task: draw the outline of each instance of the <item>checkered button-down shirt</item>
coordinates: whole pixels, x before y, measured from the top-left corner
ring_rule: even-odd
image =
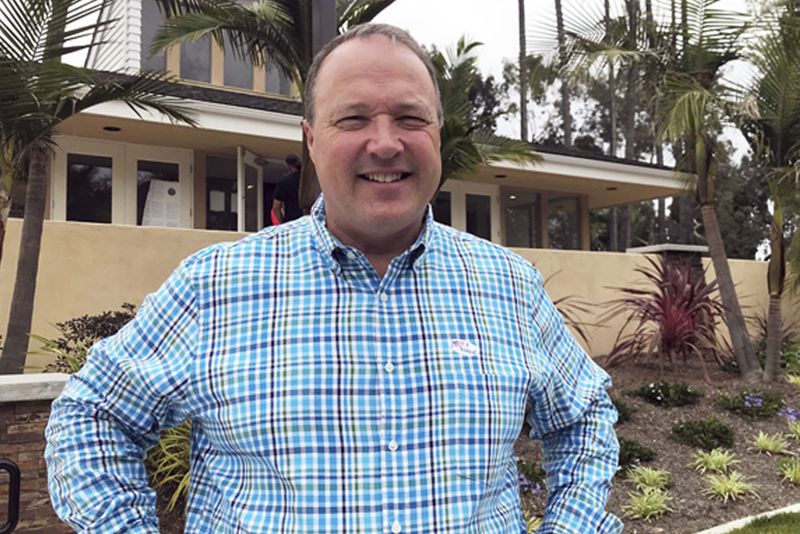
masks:
[[[318,201],[311,216],[252,235],[240,241],[210,247],[185,260],[158,291],[146,299],[134,321],[94,347],[84,369],[72,377],[54,405],[46,436],[50,489],[56,512],[81,532],[157,533],[154,500],[141,459],[164,427],[192,419],[191,484],[187,507],[186,533],[408,533],[499,534],[524,532],[513,446],[521,430],[527,404],[534,437],[542,440],[549,493],[543,533],[619,533],[620,521],[603,511],[618,456],[613,427],[616,414],[607,396],[608,376],[587,357],[565,328],[562,319],[543,290],[541,275],[521,258],[500,247],[433,222],[430,212],[417,243],[393,261],[381,279],[359,251],[343,246],[326,231],[323,203]]]

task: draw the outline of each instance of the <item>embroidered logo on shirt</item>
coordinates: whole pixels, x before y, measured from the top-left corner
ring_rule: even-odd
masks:
[[[478,347],[469,341],[460,339],[451,339],[450,342],[451,350],[460,355],[465,356],[474,356],[478,355]]]

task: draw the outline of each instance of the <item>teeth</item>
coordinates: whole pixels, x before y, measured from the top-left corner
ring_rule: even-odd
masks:
[[[402,173],[393,173],[391,174],[369,174],[365,175],[366,178],[372,181],[383,183],[389,183],[394,182],[402,178]]]

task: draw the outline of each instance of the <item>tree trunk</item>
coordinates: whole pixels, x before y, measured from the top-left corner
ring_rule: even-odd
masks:
[[[614,64],[609,60],[608,71],[609,107],[609,156],[616,157],[617,143],[616,145],[617,128],[616,130],[617,120],[616,89],[616,82],[614,68]],[[610,0],[604,0],[604,19],[606,35],[610,34],[611,29],[610,6]]]
[[[781,312],[781,296],[770,295],[768,308],[767,321],[767,332],[766,355],[763,378],[763,382],[772,382],[779,376],[780,372],[781,346],[781,325],[782,321]]]
[[[9,216],[11,204],[11,198],[9,193],[4,190],[0,190],[0,265],[2,265],[3,250],[5,237],[7,228],[7,221]]]
[[[520,136],[522,141],[529,141],[528,124],[527,99],[528,94],[527,81],[527,72],[525,62],[526,55],[525,8],[524,4],[526,0],[518,0],[519,54],[519,80],[520,102],[520,120],[521,132]]]
[[[629,204],[618,208],[619,212],[619,252],[625,252],[630,247],[631,237],[631,208]]]
[[[572,147],[572,127],[571,106],[569,86],[562,72],[560,76],[561,86],[560,90],[562,118],[564,138],[564,147]],[[555,0],[555,4],[557,24],[558,54],[559,52],[559,68],[564,69],[567,60],[566,53],[566,41],[562,5],[561,0]]]
[[[760,381],[762,373],[757,359],[753,351],[746,325],[737,296],[720,232],[715,210],[713,205],[704,205],[701,209],[706,238],[717,281],[735,357],[739,367],[741,375],[745,382],[753,384]]]
[[[618,216],[617,207],[610,208],[609,221],[609,251],[617,252],[619,250],[618,227]]]
[[[767,335],[766,352],[763,381],[771,382],[780,374],[781,343],[782,329],[781,300],[785,283],[786,273],[786,249],[784,237],[784,229],[783,210],[780,203],[776,202],[775,213],[770,225],[770,239],[771,253],[768,265],[768,292],[770,297],[767,318]]]
[[[35,147],[30,153],[28,182],[26,193],[25,215],[23,222],[20,240],[20,248],[7,332],[7,337],[0,360],[0,374],[18,374],[23,372],[27,354],[31,327],[41,244],[46,195],[48,186],[47,177],[49,155],[44,147]]]
[[[320,193],[320,189],[318,180],[313,163],[310,158],[308,148],[306,135],[304,130],[302,137],[303,148],[302,153],[302,166],[300,174],[299,187],[298,196],[299,194],[299,204],[304,214],[309,214],[310,210]]]
[[[656,244],[661,244],[666,243],[666,204],[664,198],[660,198],[657,202],[657,207],[658,215],[657,213],[656,236]]]

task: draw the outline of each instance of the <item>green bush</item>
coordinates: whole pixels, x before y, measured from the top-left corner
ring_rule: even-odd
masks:
[[[703,394],[684,383],[671,384],[665,381],[659,381],[646,384],[633,391],[633,394],[655,405],[663,407],[676,407],[694,404],[703,396]]]
[[[785,404],[780,393],[773,391],[744,391],[738,394],[730,395],[723,393],[719,394],[716,400],[718,406],[739,415],[753,419],[760,418],[766,418],[774,416]]]
[[[630,420],[635,410],[629,405],[619,398],[611,397],[611,400],[614,406],[618,413],[618,419],[617,424],[621,424],[626,422]]]
[[[676,441],[690,446],[708,451],[718,448],[732,448],[734,441],[734,431],[732,427],[714,417],[711,417],[706,419],[681,422],[674,424],[672,428],[672,436]]]
[[[656,458],[656,454],[654,450],[646,446],[635,440],[620,438],[619,441],[620,446],[619,459],[619,467],[621,470],[631,466],[652,461]]]
[[[55,324],[61,335],[55,339],[49,339],[33,335],[31,337],[43,343],[43,350],[55,357],[54,362],[47,365],[44,371],[53,372],[75,373],[83,366],[89,349],[96,341],[114,335],[135,316],[135,305],[128,303],[123,303],[120,310],[107,311],[94,315],[86,315]]]

